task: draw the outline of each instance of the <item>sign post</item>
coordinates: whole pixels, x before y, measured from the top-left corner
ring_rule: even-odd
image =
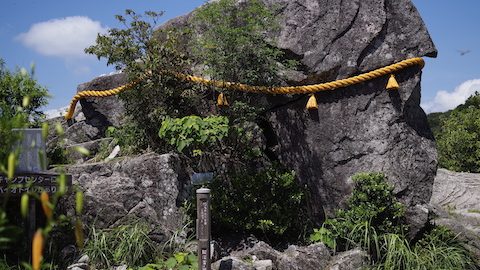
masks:
[[[198,256],[199,270],[211,270],[211,256],[210,258],[211,250],[210,244],[211,240],[211,223],[210,200],[210,189],[205,188],[201,188],[196,190],[197,202],[197,229],[198,251]]]

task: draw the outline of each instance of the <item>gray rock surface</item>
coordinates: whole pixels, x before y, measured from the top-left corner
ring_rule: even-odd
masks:
[[[225,257],[218,261],[213,263],[212,266],[212,270],[256,270],[256,268],[250,263],[244,260],[234,257]]]
[[[112,138],[103,138],[95,140],[77,144],[72,144],[65,147],[67,151],[67,157],[69,160],[76,161],[80,163],[89,159],[93,157],[97,153],[98,153],[100,149],[103,145],[107,146],[112,142]],[[76,150],[77,147],[82,147],[88,150],[90,154],[90,155],[86,156],[82,154],[77,151]]]
[[[315,269],[325,269],[328,264],[330,257],[331,259],[330,253],[323,243],[316,243],[318,244],[313,244],[306,247],[297,246],[293,245],[288,247],[282,254],[278,260],[276,265],[278,270],[292,270]]]
[[[317,221],[324,219],[324,213],[332,214],[335,209],[342,206],[352,187],[349,177],[360,171],[380,171],[386,173],[390,183],[394,185],[396,194],[408,207],[409,213],[413,215],[416,229],[426,222],[426,215],[420,212],[430,200],[434,176],[437,168],[437,155],[433,136],[428,125],[426,116],[420,105],[421,87],[421,70],[416,66],[397,73],[396,77],[402,88],[398,91],[385,91],[388,76],[355,86],[316,94],[319,105],[318,111],[310,112],[304,111],[308,96],[304,95],[268,97],[267,121],[262,124],[269,156],[296,171],[300,182],[308,186],[311,192],[311,210]],[[272,43],[285,50],[291,59],[300,59],[303,74],[296,76],[298,84],[318,83],[348,77],[412,57],[436,56],[437,51],[419,14],[410,0],[339,0],[335,1],[319,0],[263,0],[268,4],[277,5],[280,28],[274,33],[269,33]],[[88,123],[97,127],[106,122],[114,123],[116,113],[111,113],[113,102],[92,100],[82,101],[83,110]],[[116,87],[123,79],[121,75],[97,78],[93,82],[79,86],[79,90],[90,88],[96,89]],[[168,21],[165,26],[181,27],[187,25],[190,14]]]
[[[312,207],[317,216],[322,216],[325,211],[330,214],[341,205],[351,190],[349,176],[362,171],[380,171],[386,173],[391,184],[395,185],[395,192],[401,200],[409,206],[410,211],[416,211],[416,205],[426,205],[429,201],[434,177],[437,166],[437,154],[432,134],[428,126],[426,115],[420,107],[420,88],[421,72],[419,68],[413,67],[395,74],[401,87],[399,91],[387,92],[385,88],[387,77],[330,92],[317,93],[316,97],[319,104],[318,112],[306,112],[304,108],[309,96],[273,97],[269,100],[275,106],[268,115],[269,123],[267,127],[274,135],[267,138],[271,150],[284,163],[297,171],[301,182],[308,185],[313,195]],[[282,12],[281,31],[277,36],[280,48],[288,49],[301,58],[306,70],[307,77],[301,83],[317,83],[347,77],[412,57],[436,55],[436,50],[416,9],[409,0],[336,1],[314,0],[298,0],[294,1],[272,1],[280,4]]]
[[[431,204],[438,206],[440,206],[445,209],[460,212],[476,212],[476,211],[480,212],[480,174],[470,173],[461,173],[449,171],[445,169],[438,169],[433,188],[433,191],[431,199]]]
[[[480,174],[452,172],[444,169],[439,169],[435,179],[432,197],[430,202],[436,215],[435,224],[447,226],[460,236],[459,237],[467,243],[469,248],[475,253],[477,258],[480,258]]]
[[[271,269],[280,270],[301,270],[305,269],[328,270],[360,270],[368,264],[368,255],[359,249],[355,249],[345,252],[340,253],[332,257],[329,251],[323,243],[318,243],[307,246],[298,246],[292,245],[282,252],[277,251],[264,242],[260,241],[252,247],[240,251],[234,252],[229,256],[222,259],[214,263],[213,269],[223,269],[218,267],[222,264],[231,268],[224,269],[263,269],[264,265],[256,262],[265,262],[268,270],[267,260],[273,264]]]
[[[102,135],[105,130],[108,126],[120,126],[125,112],[123,104],[118,96],[110,96],[112,97],[94,98],[88,98],[80,100],[80,102],[84,116],[87,124],[97,128]],[[89,82],[81,84],[77,87],[77,92],[88,90],[105,90],[114,88],[126,83],[126,75],[122,73],[118,74],[98,77]]]
[[[78,185],[84,192],[85,202],[83,218],[85,223],[100,228],[106,228],[139,219],[148,223],[155,230],[151,233],[159,241],[165,240],[176,230],[182,226],[182,214],[179,208],[187,194],[190,181],[184,164],[177,155],[169,154],[160,155],[153,153],[149,153],[140,156],[116,159],[112,161],[89,164],[75,165],[66,167],[68,173],[73,175],[73,185]],[[74,215],[74,199],[70,197],[66,206],[68,215]]]
[[[360,249],[354,249],[344,252],[342,252],[334,256],[330,262],[327,268],[329,270],[357,270],[364,269],[365,266],[368,265],[368,254],[364,251]]]

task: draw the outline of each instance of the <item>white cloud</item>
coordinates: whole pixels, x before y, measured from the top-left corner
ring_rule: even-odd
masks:
[[[436,96],[430,101],[426,102],[421,105],[424,110],[428,113],[435,112],[442,112],[453,109],[459,105],[464,103],[469,96],[473,95],[476,91],[480,91],[480,79],[472,79],[464,82],[460,85],[450,92],[442,90],[437,92]]]
[[[91,19],[83,16],[73,16],[41,22],[32,25],[28,31],[17,36],[16,39],[20,41],[23,45],[32,49],[41,54],[48,56],[55,56],[63,58],[76,58],[85,57],[84,49],[89,46],[95,43],[95,40],[98,33],[106,33],[107,28],[102,26],[100,22]]]
[[[65,106],[60,108],[48,110],[44,112],[46,116],[46,119],[50,119],[62,116],[64,116],[69,107],[70,106]]]

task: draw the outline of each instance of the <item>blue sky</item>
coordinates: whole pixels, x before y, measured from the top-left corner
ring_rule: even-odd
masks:
[[[17,67],[29,67],[32,62],[36,64],[36,77],[40,83],[48,88],[52,96],[50,103],[45,109],[52,109],[66,106],[76,90],[78,84],[88,81],[101,74],[109,73],[114,70],[94,57],[83,55],[83,48],[93,41],[97,33],[118,25],[114,18],[114,14],[121,14],[127,7],[141,13],[146,10],[165,11],[164,20],[187,13],[205,2],[205,0],[93,0],[74,1],[58,0],[1,0],[0,8],[3,12],[0,18],[0,55],[11,70]],[[424,70],[422,86],[422,106],[428,111],[444,111],[452,108],[461,103],[476,90],[480,90],[480,37],[478,28],[480,21],[478,14],[480,7],[480,1],[476,0],[453,1],[449,0],[413,0],[420,12],[439,51],[439,56],[435,59],[427,59],[427,65]],[[50,38],[61,35],[64,39]]]

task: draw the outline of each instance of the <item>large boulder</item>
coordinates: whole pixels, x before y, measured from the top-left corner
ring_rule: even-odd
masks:
[[[190,179],[186,171],[185,165],[177,155],[171,154],[160,155],[153,153],[148,153],[136,157],[120,158],[107,162],[91,163],[67,166],[65,171],[72,175],[74,185],[78,186],[84,193],[85,200],[84,212],[82,216],[84,222],[99,229],[112,227],[133,221],[140,220],[150,225],[153,230],[152,234],[158,241],[163,241],[169,238],[177,229],[182,227],[183,214],[179,208],[188,195],[190,184]],[[65,207],[69,216],[74,216],[74,198],[69,198]]]
[[[421,68],[413,67],[395,73],[401,87],[399,91],[385,91],[388,76],[354,86],[316,94],[319,106],[316,112],[306,112],[305,107],[308,96],[304,95],[267,96],[268,105],[265,123],[260,123],[265,135],[268,155],[296,171],[300,182],[308,186],[311,192],[311,209],[317,221],[323,220],[325,213],[332,214],[334,209],[342,206],[351,191],[352,185],[349,179],[353,174],[363,171],[384,171],[396,194],[407,206],[417,229],[427,220],[426,205],[430,199],[434,177],[437,167],[437,154],[433,137],[424,112],[420,107],[421,85]],[[302,73],[296,76],[296,84],[310,84],[345,78],[412,57],[436,56],[437,51],[420,16],[410,0],[339,0],[335,1],[319,0],[263,0],[269,5],[275,5],[281,28],[270,34],[272,42],[285,51],[289,57],[300,60]],[[107,119],[113,118],[110,113],[99,109],[104,105],[95,100],[88,100],[82,103],[86,121],[96,122],[100,115]],[[192,14],[188,14],[170,21],[165,25],[171,27],[187,27]],[[97,79],[112,83],[98,88],[111,88],[117,85],[117,77]]]
[[[421,68],[413,67],[397,72],[396,76],[402,88],[398,91],[389,92],[384,89],[389,76],[351,87],[315,94],[320,105],[317,112],[307,112],[304,107],[309,96],[269,96],[270,109],[266,109],[268,122],[262,124],[267,140],[268,150],[286,165],[295,170],[301,182],[308,185],[312,193],[312,210],[320,221],[324,213],[332,214],[334,209],[340,207],[351,190],[350,176],[360,171],[378,171],[386,173],[398,196],[408,207],[409,214],[415,215],[415,223],[425,223],[428,217],[423,211],[430,198],[437,165],[437,153],[432,133],[428,125],[426,115],[420,106],[421,86]],[[410,0],[345,0],[341,1],[313,0],[262,0],[267,4],[277,7],[280,29],[270,35],[278,47],[288,52],[289,57],[300,59],[304,75],[296,77],[299,84],[310,84],[345,78],[413,57],[436,56],[437,51],[419,14]],[[190,14],[169,21],[166,25],[173,27],[186,27],[189,21]]]
[[[417,66],[397,73],[396,77],[401,86],[399,91],[389,92],[385,90],[387,76],[366,83],[316,95],[319,105],[318,111],[307,113],[304,108],[308,97],[271,97],[275,107],[268,115],[271,131],[268,144],[279,159],[294,169],[302,182],[308,184],[312,193],[314,212],[319,216],[340,206],[351,190],[349,176],[362,171],[380,171],[386,173],[399,198],[415,213],[416,206],[429,203],[434,178],[437,167],[437,155],[434,140],[428,125],[426,116],[420,105],[420,90],[421,70]],[[344,78],[413,57],[436,56],[436,50],[418,13],[410,0],[329,1],[323,0],[298,0],[294,1],[272,1],[282,6],[281,30],[278,36],[279,47],[289,50],[301,58],[306,68],[307,79],[301,82],[315,83]]]

